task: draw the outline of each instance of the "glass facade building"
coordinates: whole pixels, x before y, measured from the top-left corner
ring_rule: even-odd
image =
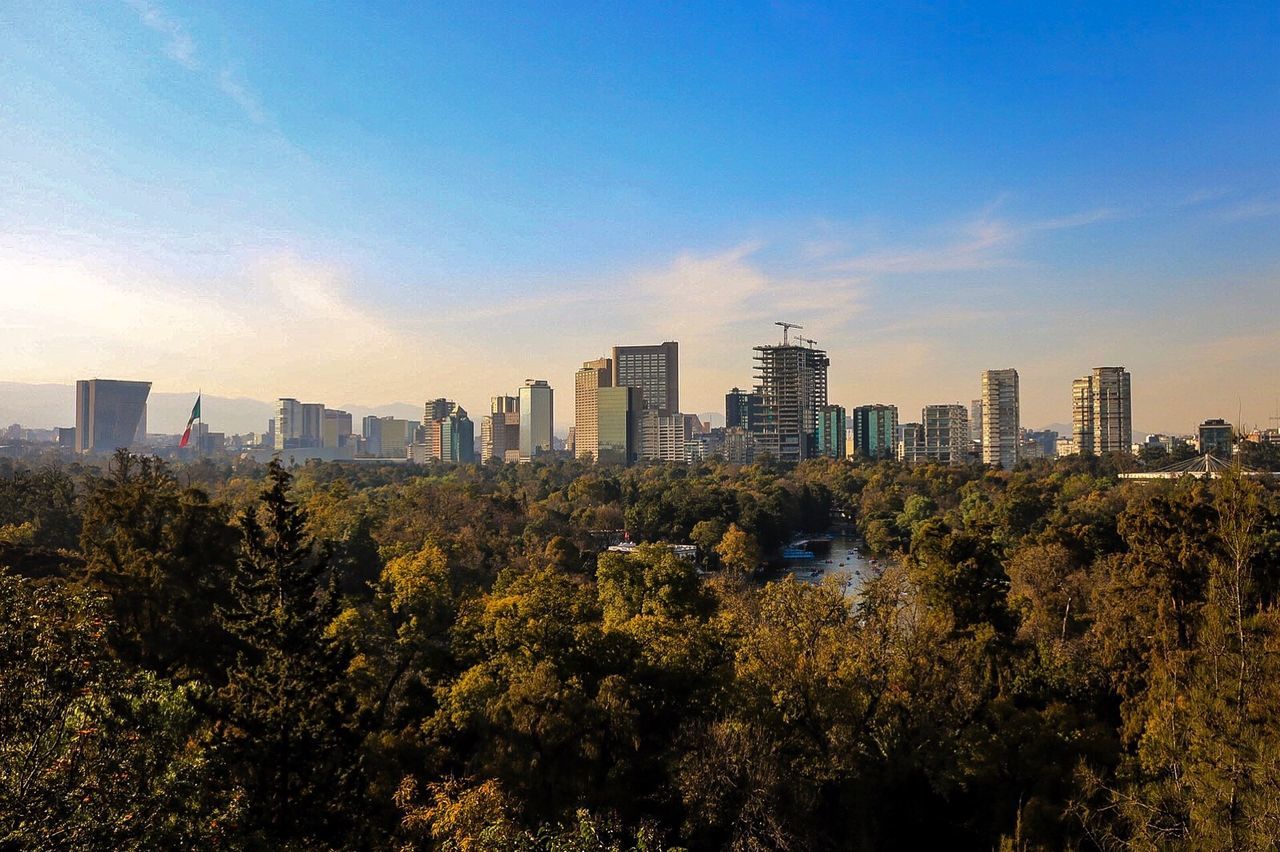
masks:
[[[854,407],[852,417],[853,421],[854,449],[857,455],[872,459],[886,459],[895,457],[898,437],[898,411],[895,405],[873,404]]]
[[[629,387],[602,387],[597,390],[598,422],[597,427],[598,463],[628,465],[635,461],[638,455],[638,441],[639,416],[643,406],[643,394],[639,388]]]
[[[844,458],[846,454],[846,411],[844,407],[839,405],[826,405],[820,409],[818,425],[818,447],[819,455],[839,459]]]
[[[551,452],[553,448],[553,390],[545,380],[526,379],[525,384],[518,392],[520,414],[519,431],[519,462],[528,462],[540,455]]]

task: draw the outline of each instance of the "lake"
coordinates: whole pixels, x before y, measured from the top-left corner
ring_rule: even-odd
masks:
[[[869,559],[857,550],[858,539],[853,536],[837,536],[826,550],[815,547],[815,558],[810,560],[785,560],[784,573],[791,574],[801,581],[816,584],[828,577],[837,577],[846,583],[846,595],[855,596],[864,578],[877,572],[879,568],[872,564]]]

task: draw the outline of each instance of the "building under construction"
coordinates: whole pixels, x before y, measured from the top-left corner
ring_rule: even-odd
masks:
[[[816,342],[796,336],[794,344],[789,337],[790,330],[801,326],[788,323],[776,323],[783,327],[783,339],[780,345],[754,347],[757,386],[756,391],[760,396],[759,418],[752,428],[756,452],[767,452],[782,462],[796,462],[819,455],[819,420],[821,409],[827,405],[827,370],[830,362],[825,351],[816,347]]]

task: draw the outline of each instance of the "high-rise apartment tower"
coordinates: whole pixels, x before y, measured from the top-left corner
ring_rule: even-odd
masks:
[[[1010,470],[1016,466],[1019,456],[1020,426],[1019,378],[1016,369],[985,370],[981,375],[981,396],[979,409],[982,418],[981,431],[982,459],[984,463]]]
[[[961,404],[936,404],[925,406],[922,412],[924,447],[924,455],[928,460],[941,464],[961,465],[968,461],[970,444],[967,407]]]
[[[898,423],[898,412],[896,406],[880,404],[856,406],[852,413],[852,427],[855,453],[865,458],[886,459],[894,457]]]
[[[1129,372],[1122,367],[1095,367],[1091,374],[1074,380],[1072,385],[1073,413],[1073,439],[1080,453],[1099,455],[1114,452],[1132,452],[1131,378]]]

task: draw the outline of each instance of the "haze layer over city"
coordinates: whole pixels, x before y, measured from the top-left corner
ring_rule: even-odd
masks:
[[[1021,374],[1025,425],[1070,422],[1069,382],[1093,365],[1124,364],[1134,373],[1137,425],[1150,431],[1189,432],[1207,415],[1264,426],[1275,412],[1280,349],[1271,319],[1280,308],[1275,19],[1267,5],[1034,9],[962,7],[922,10],[779,3],[753,9],[486,11],[463,4],[401,12],[228,3],[215,8],[139,0],[110,4],[40,3],[7,12],[0,36],[7,106],[0,118],[0,272],[8,353],[1,381],[68,384],[89,376],[148,379],[157,391],[272,400],[284,395],[368,408],[448,396],[474,412],[533,374],[567,389],[579,364],[618,345],[680,340],[684,410],[709,413],[751,374],[750,346],[770,342],[772,321],[797,321],[832,354],[831,397],[848,405],[883,400],[913,411],[938,400],[969,402],[980,370],[1014,365]],[[573,423],[562,406],[555,427],[562,436]]]

